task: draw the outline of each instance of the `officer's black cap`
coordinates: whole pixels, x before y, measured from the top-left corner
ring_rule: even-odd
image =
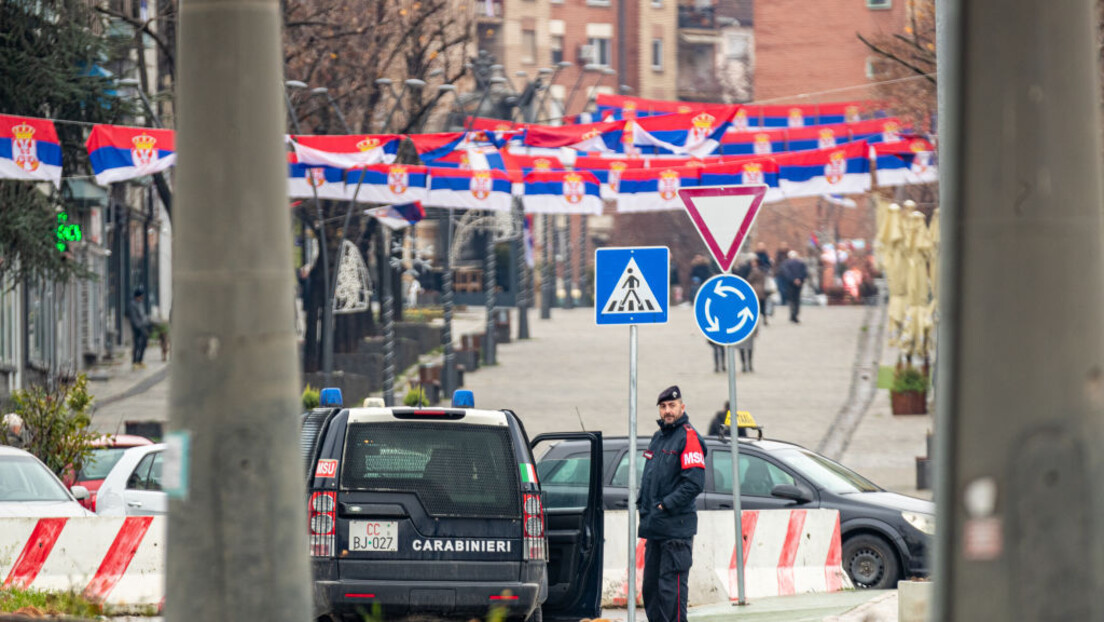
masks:
[[[656,405],[666,401],[681,399],[682,395],[681,391],[677,385],[674,385],[669,387],[660,393],[657,399]]]

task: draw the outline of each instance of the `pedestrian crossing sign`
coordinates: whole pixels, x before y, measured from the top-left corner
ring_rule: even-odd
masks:
[[[669,251],[667,247],[597,248],[595,258],[595,308],[597,324],[625,324],[666,323],[668,315],[669,269]]]

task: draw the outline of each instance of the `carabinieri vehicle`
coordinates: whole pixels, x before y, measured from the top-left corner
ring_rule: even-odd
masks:
[[[518,416],[510,410],[476,410],[470,391],[457,391],[452,408],[342,408],[339,390],[324,389],[320,406],[302,416],[301,448],[307,465],[309,531],[317,620],[337,620],[369,614],[386,619],[413,613],[484,617],[492,607],[501,607],[511,620],[594,618],[600,614],[603,529],[602,490],[602,442],[600,433],[544,434],[530,441]],[[565,441],[590,446],[572,467],[585,474],[572,494],[544,495],[537,477],[534,457]]]

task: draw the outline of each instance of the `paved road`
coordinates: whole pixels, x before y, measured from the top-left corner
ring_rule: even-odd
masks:
[[[628,434],[629,327],[595,326],[592,308],[569,310],[555,309],[551,320],[540,320],[538,311],[530,311],[531,340],[499,345],[497,367],[484,367],[466,376],[466,388],[474,390],[477,406],[511,408],[521,416],[530,435],[553,431],[591,429],[614,435]],[[868,307],[805,307],[800,325],[778,320],[759,330],[755,353],[755,373],[738,373],[738,408],[750,410],[769,436],[815,448],[828,433],[840,410],[848,403],[857,351],[864,331],[874,331],[880,315]],[[683,389],[691,421],[703,431],[728,397],[727,375],[713,372],[712,350],[695,326],[690,306],[672,307],[669,324],[638,328],[638,432],[650,436],[655,426],[654,396],[672,383]],[[842,461],[887,488],[915,494],[915,456],[924,454],[924,432],[932,427],[929,416],[905,418],[889,416],[888,395],[881,389],[848,441]],[[149,369],[135,374],[123,369],[111,381],[92,384],[92,390],[99,396],[134,394],[101,406],[94,415],[94,426],[103,431],[121,431],[125,420],[167,420],[168,380],[156,381],[166,375],[159,361],[151,361]],[[458,312],[453,332],[458,343],[462,334],[483,330],[482,309]]]

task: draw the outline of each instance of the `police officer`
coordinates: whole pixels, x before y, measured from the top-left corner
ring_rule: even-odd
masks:
[[[695,499],[704,487],[705,449],[698,434],[689,423],[680,389],[673,385],[659,394],[657,404],[660,416],[659,427],[644,454],[645,464],[637,504],[639,511],[639,537],[647,539],[642,594],[648,622],[685,621],[687,614],[688,577],[692,561],[692,541],[697,529]]]

